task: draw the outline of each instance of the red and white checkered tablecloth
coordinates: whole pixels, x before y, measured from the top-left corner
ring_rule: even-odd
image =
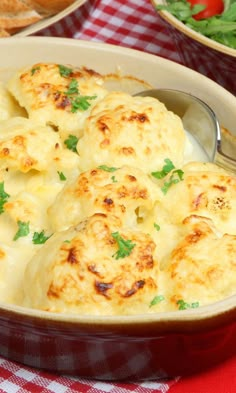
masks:
[[[163,24],[157,17],[150,0],[88,0],[74,12],[63,19],[33,35],[44,36],[55,36],[106,42],[111,44],[125,46],[155,54],[177,62],[181,62],[174,45]],[[41,370],[36,370],[10,361],[0,357],[0,392],[15,393],[69,393],[73,392],[90,393],[128,393],[132,392],[143,393],[234,393],[236,389],[236,359],[231,359],[204,373],[187,378],[177,378],[173,380],[162,380],[147,382],[111,383],[87,380],[52,374]]]
[[[88,40],[97,41],[133,48],[158,55],[174,61],[181,62],[171,38],[170,38],[162,21],[158,18],[153,6],[149,0],[92,0],[88,0],[85,4],[77,9],[76,11],[57,23],[43,30],[36,34],[42,36],[54,36]]]

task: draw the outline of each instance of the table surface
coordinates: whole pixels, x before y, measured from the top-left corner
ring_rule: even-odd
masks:
[[[88,0],[74,12],[58,22],[34,34],[38,36],[53,36],[104,42],[136,49],[151,53],[181,63],[175,46],[149,0]],[[28,367],[12,362],[0,357],[0,392],[19,393],[27,392],[44,393],[61,393],[78,392],[95,393],[99,392],[114,393],[150,393],[154,392],[169,393],[232,393],[236,391],[236,358],[230,359],[212,369],[200,374],[187,378],[178,378],[170,380],[134,383],[108,383],[56,375],[39,370],[34,370]]]

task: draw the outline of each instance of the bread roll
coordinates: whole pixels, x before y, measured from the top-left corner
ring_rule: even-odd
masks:
[[[0,37],[6,37],[15,33],[19,30],[27,26],[37,22],[46,17],[57,13],[61,11],[67,7],[75,1],[73,0],[55,0],[51,1],[39,0],[1,0],[0,5]]]
[[[53,0],[49,1],[45,0],[32,0],[31,2],[34,9],[40,13],[45,14],[54,14],[59,12],[63,10],[74,2],[74,0]]]
[[[1,0],[0,5],[0,30],[3,29],[7,34],[9,29],[19,29],[36,22],[42,19],[42,16],[35,10],[26,2],[19,0]]]

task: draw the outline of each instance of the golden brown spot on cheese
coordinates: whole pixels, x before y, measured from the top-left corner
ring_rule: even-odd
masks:
[[[113,205],[114,203],[112,199],[110,198],[105,198],[103,202],[105,203],[103,204],[109,205]]]
[[[6,254],[5,253],[1,248],[0,250],[0,258],[4,258]]]
[[[120,189],[117,190],[117,194],[119,198],[124,198],[129,195],[129,192],[125,186],[124,185],[118,188]]]
[[[138,261],[136,265],[139,267],[139,271],[141,271],[145,269],[152,269],[154,265],[154,263],[153,256],[150,254],[148,254],[149,250],[144,250],[145,254],[142,255],[140,259],[141,261],[141,263]]]
[[[10,153],[10,149],[8,148],[3,148],[2,150],[2,154],[5,156],[9,155]]]
[[[64,95],[60,94],[57,99],[55,96],[55,101],[56,107],[57,109],[61,109],[64,110],[66,108],[71,106],[71,102],[70,98]]]
[[[96,281],[95,282],[95,290],[100,294],[106,297],[108,297],[107,290],[108,292],[108,290],[113,288],[113,284],[111,283],[107,283]]]
[[[91,170],[90,174],[93,176],[96,176],[98,174],[98,170],[96,169],[92,169],[94,170]]]
[[[94,77],[101,77],[101,74],[100,74],[96,71],[92,69],[85,67],[82,68],[84,72],[86,72],[89,76]],[[83,75],[81,72],[79,73],[82,75]]]
[[[76,250],[73,246],[71,249],[70,247],[67,258],[67,262],[68,262],[73,265],[73,264],[77,264],[78,262]]]
[[[186,237],[186,241],[191,244],[192,243],[196,243],[203,238],[206,237],[206,233],[205,233],[198,229],[195,230],[195,231],[190,234]]]
[[[99,275],[99,273],[95,264],[91,265],[88,265],[88,270],[92,273],[96,275]]]
[[[81,189],[84,193],[88,193],[90,189],[89,188],[89,182],[86,176],[82,176],[82,174],[79,179],[78,186],[76,190],[75,191],[76,194],[78,194],[78,198],[81,194]]]
[[[195,209],[196,209],[202,205],[202,202],[205,198],[205,193],[200,193],[193,201],[193,205]]]
[[[98,127],[98,130],[102,132],[104,135],[108,135],[110,134],[110,130],[107,124],[106,123],[108,120],[105,116],[97,120]]]
[[[145,284],[145,280],[138,280],[138,281],[134,283],[133,287],[126,292],[123,296],[124,297],[130,297],[135,294],[136,294],[138,290],[143,288]]]
[[[149,122],[149,118],[148,118],[147,114],[143,113],[135,113],[131,115],[128,119],[128,121],[136,121],[141,123],[148,122]]]
[[[51,283],[47,292],[47,297],[52,298],[58,298],[60,297],[58,291],[58,289],[53,285],[55,284]]]
[[[209,269],[208,270],[206,273],[207,277],[212,281],[219,280],[221,279],[223,273],[222,269],[221,269],[216,266],[214,266]]]
[[[127,175],[128,180],[132,182],[133,182],[137,181],[136,177],[132,175]]]
[[[213,198],[212,202],[209,207],[210,207],[211,210],[216,211],[223,211],[230,210],[231,208],[231,206],[229,200],[228,200],[223,197],[218,197],[214,199]]]
[[[109,144],[110,146],[110,139],[106,138],[100,143],[100,147],[102,148],[106,148]]]
[[[227,187],[218,185],[213,185],[213,188],[217,189],[223,192],[226,192],[227,191]]]
[[[135,154],[135,151],[133,147],[124,147],[120,149],[120,153],[126,155],[126,156],[130,155]]]
[[[13,140],[13,144],[15,144],[21,147],[24,146],[25,146],[25,138],[23,136],[19,135],[18,135],[16,136],[15,136]]]

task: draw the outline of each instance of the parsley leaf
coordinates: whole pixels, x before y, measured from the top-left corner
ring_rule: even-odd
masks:
[[[160,230],[160,226],[156,223],[154,223],[154,227],[158,232]]]
[[[161,189],[164,194],[166,194],[171,186],[174,184],[176,184],[183,180],[183,178],[184,172],[182,170],[178,169],[174,171],[173,171],[168,181],[164,183],[163,187]]]
[[[74,113],[78,111],[76,110],[87,110],[90,106],[91,105],[89,101],[94,99],[98,97],[96,96],[82,96],[80,95],[71,100],[71,112]]]
[[[165,297],[162,295],[157,295],[157,297],[156,295],[150,303],[149,307],[151,307],[158,304],[159,303],[164,300],[165,300]]]
[[[51,237],[49,236],[45,236],[44,231],[44,230],[40,232],[34,232],[33,236],[32,241],[34,244],[43,244]]]
[[[27,236],[30,232],[29,226],[29,222],[25,222],[19,221],[17,223],[18,226],[18,230],[15,235],[13,239],[15,242],[18,238]]]
[[[152,172],[151,175],[156,178],[158,179],[162,179],[169,173],[174,169],[175,169],[175,167],[171,160],[167,158],[164,160],[165,164],[163,167],[161,171]]]
[[[57,171],[58,174],[61,181],[66,181],[66,176],[62,173],[64,172]]]
[[[77,153],[77,149],[76,146],[77,148],[78,138],[74,135],[69,135],[69,136],[64,142],[64,143],[67,147],[70,150],[76,153]]]
[[[118,182],[114,175],[111,177],[112,182],[114,183]]]
[[[66,66],[60,64],[58,65],[59,69],[59,72],[62,77],[66,77],[70,76],[73,72],[74,71],[70,68]]]
[[[68,90],[64,93],[67,95],[79,94],[78,86],[78,82],[74,77],[70,82],[68,88]]]
[[[90,96],[86,96],[80,95],[79,89],[78,86],[78,81],[74,78],[72,78],[69,84],[68,88],[69,89],[61,94],[63,94],[67,96],[70,102],[71,106],[71,112],[74,113],[80,110],[84,111],[88,109],[91,105],[89,101],[97,98],[97,96],[96,95]]]
[[[181,299],[177,301],[177,305],[180,307],[177,309],[182,310],[183,310],[191,308],[198,308],[199,306],[199,302],[188,303],[186,302],[182,299]]]
[[[131,240],[126,240],[120,236],[119,232],[113,232],[111,235],[117,242],[119,248],[118,251],[112,256],[116,259],[124,258],[125,257],[130,255],[132,251],[136,244],[134,242],[133,244]]]
[[[113,167],[109,167],[106,165],[102,165],[98,166],[98,169],[101,169],[108,172],[114,172],[119,168]]]
[[[35,66],[37,67],[33,67],[31,70],[31,75],[33,76],[36,72],[40,70],[40,66]]]
[[[10,195],[5,192],[4,187],[4,182],[1,182],[0,185],[0,213],[1,215],[4,211],[4,205],[7,201],[10,196]]]

